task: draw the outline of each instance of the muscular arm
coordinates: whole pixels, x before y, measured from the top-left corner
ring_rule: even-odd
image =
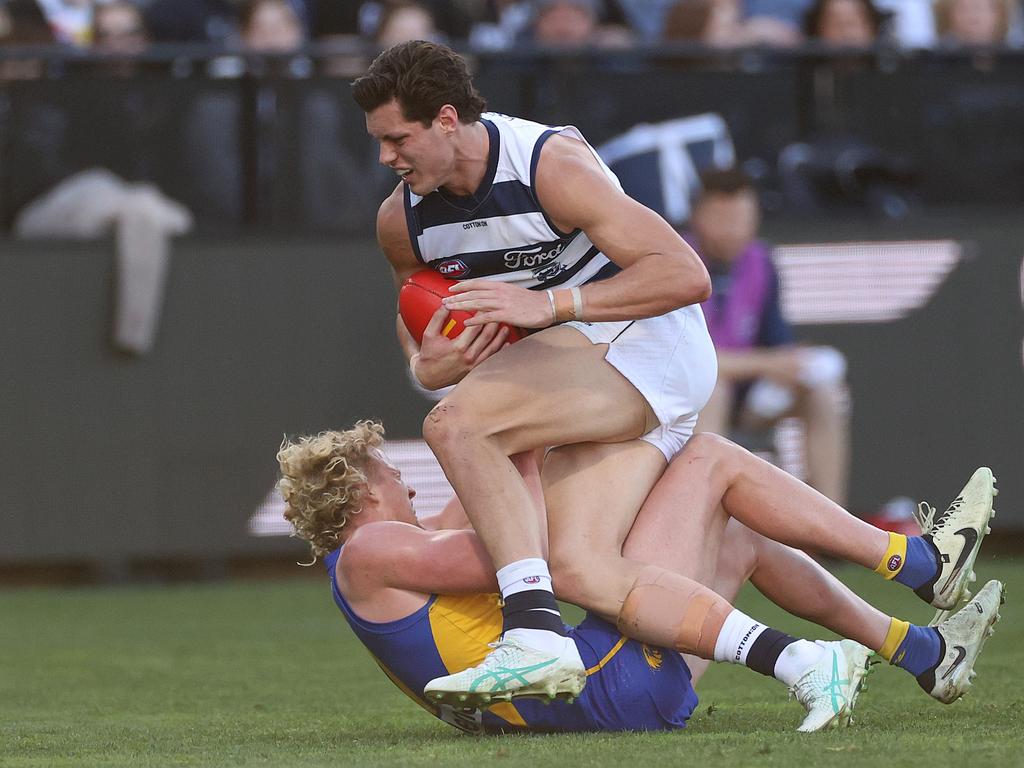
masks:
[[[460,594],[496,591],[495,569],[476,533],[468,530],[430,531],[404,522],[384,521],[364,525],[354,532],[346,543],[339,573],[347,594],[358,596],[389,588],[421,593]]]
[[[449,339],[440,332],[448,315],[447,310],[439,309],[424,332],[422,345],[418,344],[406,327],[400,315],[396,310],[396,335],[406,357],[413,366],[414,375],[423,387],[434,390],[456,383],[471,369],[503,346],[509,333],[495,324],[467,329],[454,340]],[[377,220],[377,238],[382,251],[390,265],[397,293],[406,279],[424,267],[414,253],[405,217],[403,188],[400,184],[379,208]],[[414,363],[413,355],[420,355]]]
[[[698,256],[659,215],[625,195],[609,178],[584,143],[566,136],[552,136],[542,147],[535,180],[535,192],[550,220],[564,233],[582,229],[593,243],[623,270],[617,276],[581,287],[584,321],[630,320],[660,315],[686,305],[702,302],[711,294],[710,276]],[[549,299],[542,293],[498,281],[466,280],[451,289],[453,296],[445,300],[446,307],[478,313],[464,323],[466,327],[496,321],[527,328],[544,328],[554,322]]]
[[[624,271],[614,277],[582,287],[586,320],[619,320],[655,316],[683,306],[704,301],[710,294],[710,281],[707,271],[697,255],[664,219],[618,189],[600,167],[588,148],[580,141],[564,136],[552,136],[542,148],[536,176],[536,192],[543,207],[555,224],[563,231],[582,229],[596,246]]]
[[[376,226],[378,243],[391,268],[396,291],[401,287],[402,282],[415,272],[422,268],[414,253],[406,225],[402,188],[400,184],[379,207]],[[396,334],[407,360],[418,351],[418,346],[405,327],[400,315],[396,312]]]
[[[403,191],[400,184],[382,203],[378,212],[376,227],[377,239],[383,253],[390,264],[397,289],[405,279],[422,267],[413,250],[405,218]]]

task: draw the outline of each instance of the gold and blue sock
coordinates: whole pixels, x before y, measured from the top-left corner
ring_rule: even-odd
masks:
[[[874,570],[887,579],[896,581],[915,590],[935,580],[939,572],[939,553],[929,539],[921,536],[910,536],[889,532],[889,542],[887,550],[880,562]]]
[[[903,669],[918,677],[937,666],[945,653],[944,642],[936,629],[932,627],[921,627],[892,617],[885,641],[877,653],[890,663]]]

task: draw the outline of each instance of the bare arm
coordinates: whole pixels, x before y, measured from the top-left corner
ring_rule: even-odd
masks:
[[[429,531],[407,523],[385,521],[364,525],[354,532],[346,543],[339,573],[346,595],[364,596],[388,588],[428,594],[463,594],[496,591],[495,567],[476,534],[471,531]]]
[[[419,523],[424,529],[434,531],[471,529],[472,525],[467,516],[464,508],[457,496],[453,496],[441,511],[433,515],[419,517]]]
[[[583,143],[570,137],[554,136],[542,148],[536,176],[536,194],[552,221],[563,231],[582,229],[594,244],[612,261],[624,270],[617,276],[583,287],[585,317],[589,320],[624,320],[660,315],[680,307],[705,301],[710,294],[710,278],[699,257],[661,216],[629,197],[615,186]]]
[[[502,348],[509,332],[496,324],[480,327],[468,328],[453,341],[441,333],[448,315],[447,310],[441,309],[435,314],[424,333],[422,345],[417,344],[407,329],[400,315],[396,311],[396,333],[398,340],[416,378],[427,389],[435,390],[457,382],[477,364]],[[377,220],[377,236],[379,245],[390,265],[397,293],[405,279],[424,267],[414,253],[405,217],[403,190],[400,184],[379,208]]]
[[[557,227],[565,232],[581,229],[608,258],[623,269],[617,276],[581,287],[584,319],[594,321],[630,320],[659,315],[687,305],[703,302],[710,294],[710,279],[702,261],[665,220],[618,189],[583,142],[567,137],[554,135],[542,148],[537,170],[535,191],[545,211]],[[479,311],[466,325],[494,321],[532,328],[545,327],[554,322],[548,298],[544,293],[494,281],[465,281],[452,289],[454,296],[445,301],[449,308]]]
[[[378,244],[391,267],[395,284],[397,290],[405,279],[423,267],[415,255],[409,235],[405,217],[403,192],[401,184],[383,202],[378,211],[376,226]]]

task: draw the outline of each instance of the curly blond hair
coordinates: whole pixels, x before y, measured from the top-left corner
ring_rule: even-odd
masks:
[[[284,439],[277,455],[281,476],[278,486],[286,504],[284,518],[295,528],[292,535],[308,542],[315,560],[340,546],[343,529],[353,514],[359,514],[367,483],[367,472],[372,453],[383,444],[384,427],[378,422],[361,421],[346,431],[325,431],[315,436],[304,436],[291,441]]]

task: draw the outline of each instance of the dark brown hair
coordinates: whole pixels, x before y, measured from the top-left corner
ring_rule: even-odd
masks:
[[[701,189],[697,196],[699,200],[713,194],[733,195],[746,191],[756,191],[752,179],[742,170],[738,168],[721,169],[713,168],[700,173]]]
[[[703,41],[711,16],[713,0],[678,0],[669,10],[665,20],[663,38],[667,41]]]
[[[445,45],[423,41],[411,41],[392,46],[377,56],[366,73],[352,83],[354,98],[364,112],[368,113],[396,98],[406,120],[419,122],[428,127],[443,105],[450,104],[458,111],[460,122],[467,124],[477,121],[486,106],[486,102],[475,89],[465,60]]]
[[[808,39],[820,37],[820,27],[827,5],[832,0],[816,0],[806,12],[803,19],[803,32]],[[871,0],[857,0],[864,10],[875,34],[879,34],[887,17]]]

